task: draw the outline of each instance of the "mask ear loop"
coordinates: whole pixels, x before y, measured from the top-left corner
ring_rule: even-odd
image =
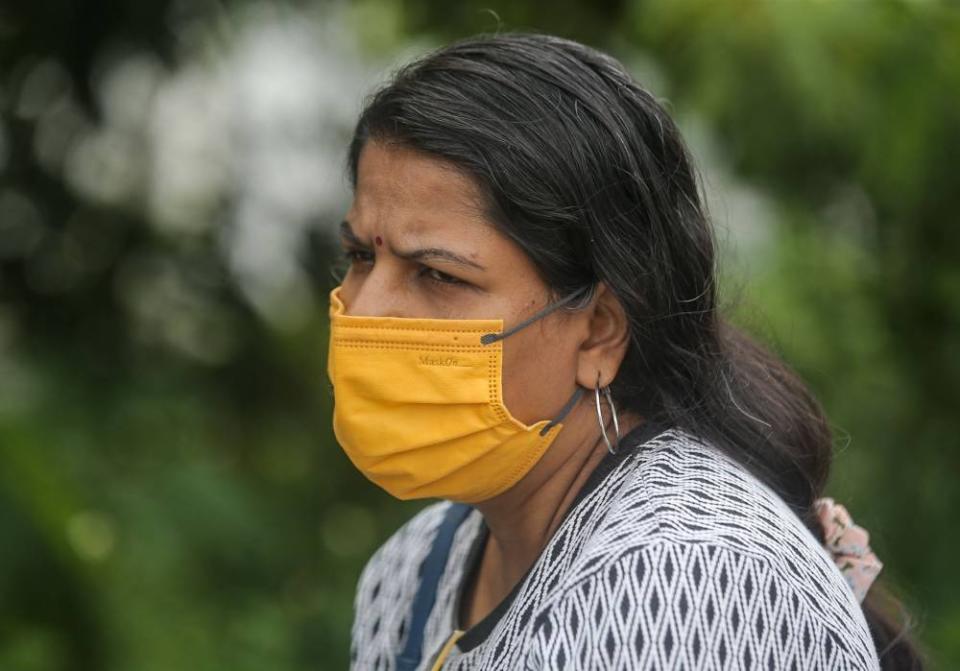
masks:
[[[588,285],[574,292],[565,298],[557,302],[542,309],[533,315],[500,334],[494,333],[483,334],[480,339],[481,344],[487,345],[507,337],[569,302],[592,288]]]
[[[560,422],[573,408],[582,396],[585,391],[578,384],[574,393],[561,410],[557,417],[552,420],[540,430],[539,435],[543,436],[552,428]]]
[[[542,309],[533,315],[500,334],[490,333],[482,335],[480,339],[481,344],[487,345],[507,337],[562,306],[571,302],[576,298],[587,293],[593,288],[589,284],[575,291],[565,298]],[[543,436],[563,419],[573,408],[585,392],[578,384],[576,390],[557,416],[541,429],[539,435]]]
[[[595,394],[596,409],[599,425],[610,454],[616,454],[616,448],[612,446],[607,434],[605,426],[602,420],[602,416],[600,404],[600,378],[601,374],[598,369],[597,383],[594,390]],[[611,410],[616,436],[616,444],[619,448],[620,437],[619,424],[616,409],[613,403],[611,394],[609,390],[609,386],[604,386],[603,391],[606,401]]]

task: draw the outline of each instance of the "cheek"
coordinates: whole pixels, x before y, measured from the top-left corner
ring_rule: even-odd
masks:
[[[529,333],[519,332],[503,340],[503,396],[505,405],[515,418],[528,425],[544,419],[552,419],[569,399],[575,390],[576,372],[576,345],[556,335],[548,337],[537,329]]]

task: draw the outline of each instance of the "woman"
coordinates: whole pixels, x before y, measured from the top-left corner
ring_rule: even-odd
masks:
[[[920,669],[920,658],[891,615],[880,613],[877,586],[859,603],[882,566],[842,507],[821,496],[831,459],[830,429],[816,401],[784,364],[722,319],[717,310],[714,243],[685,146],[667,112],[613,58],[575,42],[538,33],[471,37],[438,50],[405,67],[365,105],[348,154],[354,200],[340,231],[350,270],[331,294],[330,376],[335,396],[334,427],[339,443],[366,477],[400,499],[439,498],[396,532],[369,560],[358,585],[352,647],[354,669],[638,669],[643,668]]]

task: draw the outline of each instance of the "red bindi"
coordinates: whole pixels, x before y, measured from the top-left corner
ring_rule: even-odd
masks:
[[[382,246],[382,239],[380,236],[376,236],[375,238],[375,242],[377,246]]]

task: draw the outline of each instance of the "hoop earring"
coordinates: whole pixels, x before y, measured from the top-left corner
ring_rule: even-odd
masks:
[[[617,454],[616,450],[619,446],[620,437],[619,424],[616,409],[608,386],[603,387],[603,392],[607,403],[611,411],[616,435],[616,447],[612,446],[608,437],[605,426],[602,419],[602,415],[600,405],[600,371],[598,371],[598,376],[595,388],[595,399],[596,411],[600,428],[610,454]]]

